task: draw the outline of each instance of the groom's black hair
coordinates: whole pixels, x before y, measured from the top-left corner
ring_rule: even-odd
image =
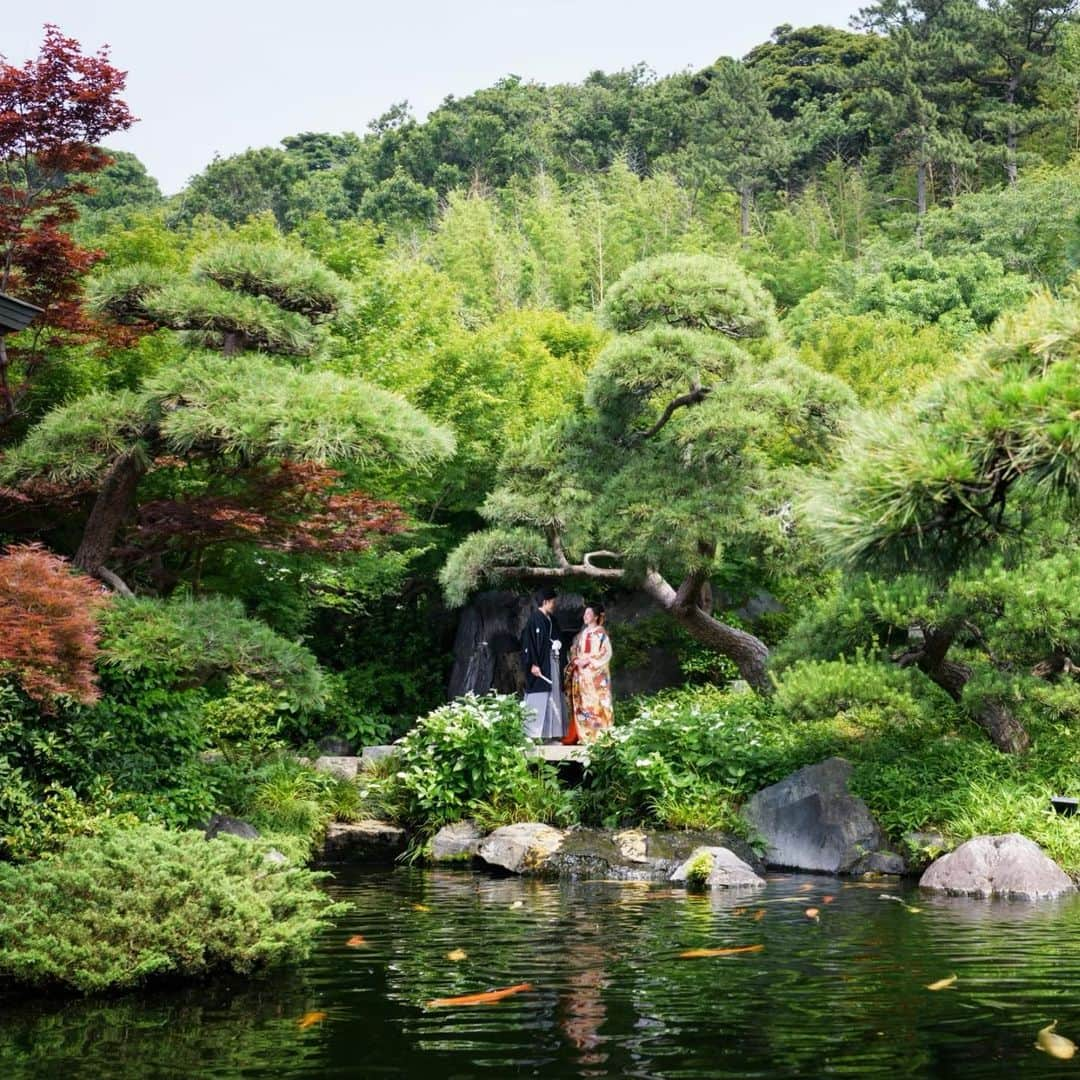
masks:
[[[557,592],[552,586],[546,586],[537,590],[536,595],[536,600],[537,604],[542,604],[548,600],[557,598]]]

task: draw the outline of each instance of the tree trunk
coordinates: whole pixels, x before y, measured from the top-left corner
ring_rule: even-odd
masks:
[[[742,678],[759,693],[768,694],[773,689],[767,673],[769,649],[761,640],[749,633],[721,622],[697,605],[701,595],[702,582],[691,576],[677,592],[657,571],[649,571],[645,577],[644,590],[696,640],[733,661],[737,666]]]
[[[923,648],[900,659],[903,666],[913,663],[956,701],[961,701],[964,688],[973,674],[968,666],[945,658],[953,640],[953,634],[941,631],[927,631]],[[972,717],[985,731],[995,746],[1006,753],[1020,753],[1030,746],[1030,739],[1023,725],[1001,701],[988,698],[978,710],[971,713]]]
[[[750,235],[751,227],[751,212],[753,204],[753,198],[752,191],[749,185],[743,185],[740,189],[740,237],[745,238]]]
[[[1019,82],[1019,74],[1015,72],[1010,75],[1006,88],[1005,102],[1010,111],[1007,121],[1006,136],[1006,152],[1005,169],[1009,186],[1016,184],[1018,177],[1018,168],[1016,159],[1018,138],[1015,122],[1011,110],[1015,103]]]
[[[113,464],[105,476],[85,527],[81,543],[73,561],[76,566],[95,576],[101,576],[100,572],[111,552],[119,529],[130,517],[133,510],[138,482],[146,471],[145,456],[141,447],[136,447],[122,454]]]
[[[917,238],[921,244],[923,223],[927,210],[927,182],[928,162],[921,157],[916,167],[917,189]]]

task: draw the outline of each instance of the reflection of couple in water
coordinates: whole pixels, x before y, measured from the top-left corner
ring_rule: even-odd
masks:
[[[536,594],[536,607],[531,613],[522,634],[522,657],[525,676],[525,701],[529,716],[525,731],[530,737],[548,740],[560,739],[566,745],[591,741],[613,721],[610,671],[611,643],[604,625],[605,615],[603,605],[593,604],[584,608],[582,628],[574,638],[563,679],[559,661],[561,645],[552,620],[556,601],[556,591],[548,587]]]

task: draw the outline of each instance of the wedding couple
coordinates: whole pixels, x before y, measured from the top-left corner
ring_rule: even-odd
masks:
[[[604,626],[604,607],[599,604],[586,606],[583,617],[583,627],[573,640],[564,678],[560,678],[559,656],[561,645],[552,622],[557,593],[549,587],[537,591],[535,606],[521,635],[522,658],[525,675],[525,703],[529,718],[526,723],[526,734],[531,738],[547,740],[559,739],[566,745],[590,742],[613,721],[610,672],[611,644]],[[566,707],[564,711],[563,690],[565,685]]]

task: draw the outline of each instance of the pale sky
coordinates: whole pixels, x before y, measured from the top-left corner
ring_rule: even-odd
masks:
[[[460,97],[510,74],[545,83],[579,81],[594,69],[614,71],[643,61],[659,74],[703,67],[722,55],[740,56],[769,37],[775,26],[823,23],[842,27],[865,0],[626,0],[355,0],[190,0],[175,5],[146,0],[37,0],[29,4],[7,5],[0,26],[0,53],[17,65],[39,51],[42,23],[53,22],[90,52],[108,43],[114,64],[129,72],[126,99],[140,121],[127,133],[109,138],[108,145],[136,153],[168,194],[176,191],[215,156],[278,143],[283,136],[304,131],[362,132],[392,103],[407,99],[421,118],[450,94]]]

